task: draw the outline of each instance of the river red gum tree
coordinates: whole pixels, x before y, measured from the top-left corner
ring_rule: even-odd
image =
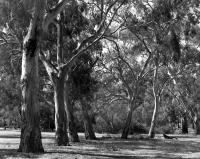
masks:
[[[39,86],[38,63],[38,54],[41,43],[44,37],[43,37],[46,32],[46,29],[49,25],[60,12],[67,3],[67,0],[60,1],[56,7],[50,12],[45,12],[46,7],[46,1],[36,0],[32,1],[24,1],[24,5],[30,2],[32,5],[32,15],[29,27],[28,28],[28,32],[23,41],[23,45],[22,68],[21,80],[22,98],[21,117],[22,119],[21,138],[19,147],[18,152],[43,152],[44,150],[42,144],[41,137],[40,124],[39,126],[40,118],[39,111],[38,92]]]
[[[39,116],[39,112],[38,93],[39,88],[38,61],[38,44],[40,41],[40,36],[39,36],[41,27],[42,19],[41,15],[43,15],[44,9],[44,5],[43,1],[35,0],[34,4],[34,8],[32,20],[31,19],[27,34],[24,40],[23,45],[22,68],[21,81],[22,97],[21,118],[22,118],[21,137],[19,149],[18,151],[23,152],[43,152],[44,150],[42,144],[41,137],[41,133],[39,125],[40,120]]]
[[[45,51],[41,51],[41,59],[44,65],[52,83],[54,90],[55,113],[56,138],[56,142],[58,146],[64,145],[68,145],[69,140],[68,140],[66,127],[67,121],[66,114],[65,110],[69,111],[73,109],[67,109],[67,105],[65,109],[65,104],[70,104],[66,102],[64,102],[64,91],[68,90],[64,90],[65,82],[66,77],[69,75],[71,67],[73,66],[75,60],[82,54],[95,44],[105,36],[106,32],[113,21],[114,18],[118,10],[123,4],[122,2],[118,4],[116,0],[110,4],[106,10],[106,11],[102,10],[102,15],[103,13],[101,20],[95,33],[84,39],[80,42],[79,43],[75,49],[71,50],[65,50],[68,54],[68,55],[67,59],[64,59],[63,52],[64,51],[63,44],[62,24],[62,20],[56,24],[57,30],[57,60],[54,65],[51,58],[47,58],[50,53],[50,50]],[[65,16],[71,15],[71,11],[72,13],[77,4],[76,1],[71,1],[74,3],[72,3],[65,8]],[[116,7],[117,4],[119,5],[117,7],[112,14],[112,16],[108,18],[108,14],[110,14],[113,7]],[[54,21],[50,21],[51,17],[48,24],[53,23],[55,24],[55,22]],[[104,24],[108,21],[107,25]]]

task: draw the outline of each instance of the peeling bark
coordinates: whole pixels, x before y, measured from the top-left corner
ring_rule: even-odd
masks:
[[[39,125],[40,118],[39,111],[39,106],[38,97],[39,85],[38,64],[38,54],[36,49],[35,48],[36,46],[33,47],[35,49],[26,49],[26,47],[32,47],[31,44],[25,42],[26,46],[23,51],[22,66],[21,84],[22,94],[22,101],[21,116],[22,120],[21,139],[19,149],[18,151],[23,152],[43,152],[44,150],[42,146],[41,135],[41,133]],[[27,38],[29,38],[28,35]]]
[[[27,153],[31,152],[36,153],[40,152],[44,152],[43,146],[42,146],[40,126],[39,121],[40,123],[39,104],[38,100],[39,86],[38,61],[38,53],[37,49],[40,42],[41,37],[40,36],[42,18],[44,11],[43,5],[43,1],[35,0],[34,6],[33,17],[30,23],[26,37],[24,38],[23,45],[22,67],[21,82],[22,97],[21,118],[22,119],[21,132],[20,143],[18,151]]]

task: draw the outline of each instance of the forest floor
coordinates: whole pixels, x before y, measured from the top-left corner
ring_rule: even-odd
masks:
[[[163,159],[178,158],[193,158],[200,159],[200,136],[188,135],[173,135],[179,139],[168,140],[170,139],[165,139],[160,135],[156,135],[156,139],[148,139],[143,135],[133,135],[128,138],[130,139],[124,140],[120,139],[120,135],[96,134],[99,140],[86,141],[83,134],[79,134],[81,141],[80,143],[71,143],[71,146],[64,147],[64,146],[59,147],[54,145],[54,133],[46,132],[42,133],[43,141],[43,145],[46,153],[40,154],[35,154],[31,153],[27,154],[23,153],[18,153],[17,149],[19,145],[20,137],[20,130],[4,130],[0,128],[0,159],[11,158],[17,159],[26,158],[53,159],[57,159],[61,158],[66,159],[110,159],[114,158],[123,159],[145,159],[152,158]]]

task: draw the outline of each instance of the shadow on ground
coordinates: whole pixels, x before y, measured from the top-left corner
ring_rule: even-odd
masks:
[[[134,158],[142,159],[155,158],[159,159],[164,158],[164,159],[175,158],[200,158],[200,141],[198,137],[190,136],[178,136],[178,140],[166,140],[162,138],[154,139],[144,139],[132,138],[125,140],[116,137],[106,138],[98,140],[94,140],[88,141],[84,140],[83,135],[81,135],[81,143],[71,143],[71,146],[66,147],[62,146],[59,147],[54,145],[54,140],[52,139],[54,135],[53,133],[49,133],[43,134],[44,139],[43,140],[43,145],[46,153],[40,154],[34,154],[30,153],[28,154],[22,153],[18,153],[17,149],[19,145],[19,139],[16,132],[12,136],[12,132],[9,133],[9,135],[0,135],[0,159],[9,158],[45,158],[52,159],[56,158],[75,159],[109,159],[113,158],[120,159],[130,159]]]
[[[39,154],[37,155],[31,153],[25,154],[27,153],[21,153],[17,152],[17,149],[0,149],[0,157],[1,159],[14,158],[38,158],[39,156]]]

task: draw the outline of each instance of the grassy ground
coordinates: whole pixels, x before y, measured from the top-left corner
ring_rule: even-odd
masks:
[[[171,158],[193,158],[200,159],[200,136],[186,135],[176,135],[178,139],[169,140],[163,139],[162,135],[157,135],[155,139],[149,140],[144,138],[140,136],[132,136],[127,140],[121,140],[119,135],[108,135],[111,137],[106,137],[100,138],[103,136],[100,134],[96,134],[99,140],[95,141],[85,141],[83,134],[79,134],[81,139],[81,143],[71,143],[71,146],[65,147],[63,146],[59,147],[54,145],[54,133],[42,133],[43,139],[43,145],[45,150],[45,154],[31,154],[33,153],[26,154],[22,153],[18,153],[17,150],[19,143],[20,132],[17,130],[5,130],[0,129],[0,159],[9,158],[28,158],[51,159],[56,159],[60,158],[67,159],[109,159],[113,158],[124,159],[130,159],[134,158],[142,159],[155,158],[159,159],[164,158],[168,159]]]

